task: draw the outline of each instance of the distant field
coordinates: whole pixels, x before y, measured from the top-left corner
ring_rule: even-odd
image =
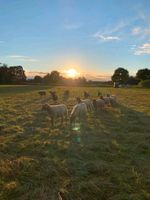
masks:
[[[103,87],[68,87],[71,93],[71,97],[67,105],[70,112],[75,102],[75,97],[79,96],[83,96],[83,91],[86,90],[90,92],[94,98],[99,90],[104,94],[109,93],[116,94],[118,99],[119,105],[113,108],[107,108],[97,116],[93,113],[89,114],[87,124],[81,124],[77,123],[78,129],[72,130],[69,125],[69,121],[61,127],[57,123],[55,128],[51,128],[50,121],[47,114],[41,111],[41,104],[47,100],[40,98],[37,92],[42,89],[48,92],[52,89],[56,90],[61,97],[63,92],[67,87],[58,87],[52,88],[48,86],[0,86],[0,200],[59,200],[57,192],[61,192],[62,200],[150,200],[150,90],[135,88],[126,88],[118,89]],[[60,97],[59,102],[63,102]]]

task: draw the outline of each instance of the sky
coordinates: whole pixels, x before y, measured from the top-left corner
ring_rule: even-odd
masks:
[[[88,79],[97,80],[109,80],[115,69],[119,67],[123,67],[129,71],[130,75],[135,75],[138,69],[143,68],[149,68],[150,64],[150,11],[149,13],[150,4],[150,0],[63,0],[0,0],[0,62],[10,65],[22,65],[28,76],[37,74],[42,75],[53,70],[57,70],[63,72],[71,68],[75,69]]]

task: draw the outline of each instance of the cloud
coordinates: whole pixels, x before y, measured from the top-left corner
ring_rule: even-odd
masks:
[[[143,55],[147,54],[150,55],[150,43],[147,43],[143,44],[143,45],[138,47],[135,51],[134,54],[137,55]]]
[[[101,81],[107,81],[111,80],[111,75],[107,74],[100,74],[88,73],[83,76],[88,80]]]
[[[35,78],[33,77],[37,75],[43,77],[49,72],[45,72],[33,71],[26,71],[25,73],[27,77],[27,78],[31,79],[29,78]]]
[[[141,34],[142,30],[141,27],[134,27],[132,30],[132,35],[137,35]]]
[[[148,36],[149,38],[150,31],[150,27],[145,28],[143,27],[134,27],[131,32],[133,34],[131,35],[140,36],[142,38],[144,38]]]
[[[130,20],[123,20],[121,21],[115,26],[111,29],[108,30],[108,33],[111,34],[119,32],[124,28],[130,25],[130,24],[133,20],[134,19]]]
[[[7,57],[21,61],[30,62],[37,62],[38,60],[27,56],[17,55],[11,55],[7,56]]]
[[[97,40],[108,41],[113,41],[120,40],[120,37],[116,36],[106,35],[108,36],[104,35],[100,34],[102,33],[96,32],[98,33],[94,34],[94,36]]]
[[[80,23],[67,23],[69,24],[65,24],[64,27],[64,28],[68,30],[73,30],[78,29],[82,26],[81,25]]]

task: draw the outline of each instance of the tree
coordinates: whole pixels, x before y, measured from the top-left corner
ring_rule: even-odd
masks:
[[[26,81],[26,77],[23,69],[22,66],[15,66],[9,67],[5,64],[3,64],[2,66],[1,64],[0,71],[0,83],[4,84],[19,83],[24,83]]]
[[[47,74],[43,77],[43,82],[47,84],[51,82],[50,74],[49,73]]]
[[[126,69],[122,68],[117,68],[114,72],[113,76],[111,78],[113,82],[116,82],[120,84],[125,84],[127,81],[129,77],[129,73]]]
[[[58,83],[60,80],[60,75],[58,71],[52,71],[50,75],[51,82],[54,83]]]
[[[137,70],[139,71],[136,73],[136,75],[137,79],[142,80],[146,80],[150,79],[150,69],[146,68],[144,69]]]
[[[9,83],[9,69],[6,64],[2,64],[1,62],[0,71],[0,83],[5,84],[5,83]]]
[[[127,81],[127,84],[132,85],[137,85],[139,83],[139,79],[135,78],[137,77],[130,76]]]
[[[10,78],[12,83],[22,83],[26,81],[26,78],[25,73],[22,66],[10,66],[9,69]]]
[[[55,84],[60,82],[62,79],[58,71],[52,71],[49,75],[49,73],[43,77],[43,82],[46,83],[55,83]]]
[[[41,76],[36,75],[33,80],[34,83],[42,83],[42,79],[43,80]]]

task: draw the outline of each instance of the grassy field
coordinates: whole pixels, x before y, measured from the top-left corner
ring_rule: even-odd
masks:
[[[45,86],[0,86],[0,200],[60,200],[58,193],[61,192],[62,200],[150,200],[150,90],[131,88],[113,89],[115,88],[78,87],[68,88],[71,92],[71,97],[67,105],[70,111],[75,102],[75,96],[82,96],[84,90],[89,91],[95,98],[98,90],[105,94],[110,93],[116,94],[118,99],[119,105],[113,108],[109,107],[98,115],[92,113],[88,115],[88,124],[76,124],[76,129],[70,129],[69,122],[61,127],[58,122],[54,129],[51,128],[50,121],[47,114],[41,111],[42,102],[46,102],[46,98],[40,98],[37,92],[41,89],[45,89],[47,91],[51,90],[51,87]],[[66,88],[64,87],[56,87],[55,90],[61,95]],[[58,102],[63,102],[61,98]]]

